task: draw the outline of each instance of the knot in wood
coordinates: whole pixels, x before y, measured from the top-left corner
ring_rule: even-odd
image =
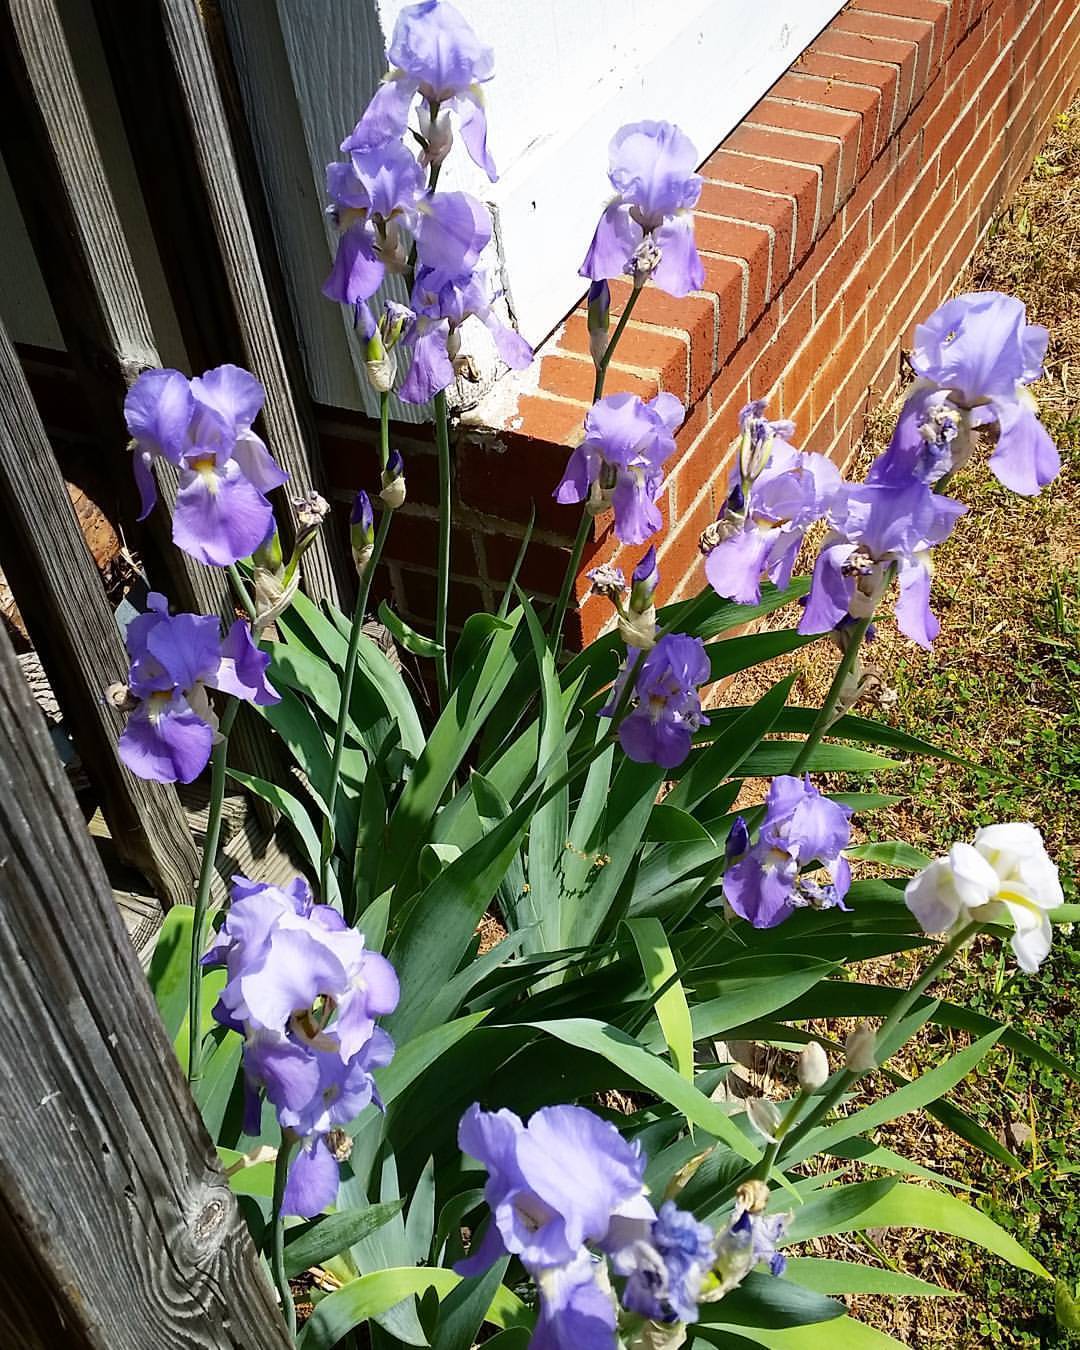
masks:
[[[191,1229],[191,1237],[197,1248],[206,1248],[218,1245],[223,1237],[229,1213],[229,1206],[225,1195],[218,1193],[208,1200],[198,1212],[193,1221]]]

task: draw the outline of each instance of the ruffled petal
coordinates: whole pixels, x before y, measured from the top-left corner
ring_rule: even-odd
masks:
[[[497,181],[497,172],[486,143],[487,133],[487,122],[482,90],[476,84],[457,97],[454,102],[459,115],[461,136],[470,157],[477,166],[484,170],[491,182]]]
[[[157,489],[152,467],[152,453],[148,450],[144,450],[136,446],[133,452],[133,467],[136,483],[140,496],[140,509],[139,520],[144,520],[154,508],[157,500]]]
[[[282,1211],[284,1215],[310,1218],[329,1208],[336,1201],[340,1178],[339,1166],[321,1136],[312,1141],[305,1141],[290,1167],[283,1199]]]
[[[482,320],[493,339],[500,357],[509,368],[517,370],[527,369],[533,359],[533,350],[523,337],[513,329],[504,324],[489,310]]]
[[[848,614],[854,588],[854,579],[843,574],[842,565],[855,549],[852,544],[836,544],[823,549],[816,560],[806,609],[798,627],[800,633],[806,635],[830,631]]]
[[[191,391],[197,402],[218,415],[234,437],[249,429],[265,403],[265,389],[259,380],[247,370],[232,364],[226,364],[210,370],[191,380]]]
[[[414,404],[422,404],[431,400],[435,394],[448,387],[454,382],[455,375],[447,350],[450,327],[448,320],[440,320],[422,332],[418,328],[412,344],[412,359],[408,373],[399,391],[402,401]]]
[[[188,447],[187,433],[194,407],[194,402],[188,380],[178,371],[170,369],[148,370],[139,376],[128,391],[124,404],[124,415],[129,432],[142,448],[153,454],[160,454],[175,464],[179,464],[184,450]]]
[[[232,454],[244,475],[261,494],[266,494],[287,482],[290,476],[276,462],[270,454],[264,442],[253,432],[249,431],[239,436]]]
[[[250,626],[245,620],[236,619],[221,646],[221,661],[213,676],[207,678],[207,683],[220,690],[261,706],[270,706],[280,701],[280,696],[265,678],[270,658],[269,653],[259,649],[252,639]]]
[[[662,517],[654,499],[660,485],[659,475],[651,476],[643,482],[639,475],[621,471],[611,495],[611,503],[615,517],[615,533],[622,543],[632,545],[644,543],[662,528]]]
[[[895,616],[900,632],[928,651],[940,630],[940,624],[930,609],[931,572],[928,563],[922,558],[902,559],[899,566],[899,594],[895,607]]]
[[[198,561],[211,565],[228,566],[250,555],[264,539],[273,522],[273,514],[269,503],[233,462],[229,460],[223,469],[206,474],[196,471],[182,472],[174,510],[173,541]]]
[[[998,442],[989,460],[991,471],[1004,486],[1021,495],[1033,496],[1056,477],[1061,467],[1060,455],[1054,443],[1032,408],[1021,402],[996,401],[994,406],[997,412],[1000,429]]]
[[[370,149],[400,138],[405,133],[412,101],[418,90],[418,82],[409,78],[403,71],[391,72],[377,90],[354,129],[340,145],[342,152]]]
[[[739,604],[758,604],[761,598],[760,583],[771,542],[770,536],[751,526],[723,540],[709,552],[705,560],[705,571],[708,582],[718,594]]]
[[[590,494],[591,486],[599,471],[600,463],[600,456],[589,449],[588,443],[584,443],[572,451],[562,479],[553,492],[554,499],[561,504],[571,504],[584,501]]]
[[[194,713],[184,699],[175,695],[167,704],[154,699],[141,703],[132,713],[119,740],[118,750],[122,762],[139,777],[160,782],[191,782],[202,772],[210,758],[214,736],[211,727]]]
[[[615,199],[603,212],[578,275],[594,280],[618,278],[626,273],[632,255],[644,237],[643,229],[632,218],[628,207]]]
[[[364,222],[358,222],[347,229],[340,237],[333,267],[322,288],[323,295],[340,303],[353,305],[368,300],[377,290],[385,275],[385,266],[376,253],[369,228]]]
[[[704,268],[695,245],[692,215],[685,213],[664,221],[653,233],[653,238],[661,251],[661,258],[650,279],[660,288],[676,298],[682,298],[690,292],[700,290],[704,284]]]

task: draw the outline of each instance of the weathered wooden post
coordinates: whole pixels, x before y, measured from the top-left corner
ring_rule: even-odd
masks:
[[[166,1347],[204,1347],[208,1350],[284,1350],[288,1343],[277,1308],[123,928],[103,870],[5,634],[0,631],[0,1008],[0,1251],[0,1345],[25,1350],[160,1350]]]

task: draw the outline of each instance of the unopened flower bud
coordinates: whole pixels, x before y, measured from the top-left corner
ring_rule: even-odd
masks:
[[[406,499],[406,482],[404,474],[404,461],[399,451],[391,449],[389,453],[386,467],[381,474],[381,490],[379,494],[380,500],[387,509],[394,510],[402,506]]]
[[[420,130],[423,147],[421,162],[425,167],[437,167],[444,162],[453,145],[453,133],[448,112],[442,112],[433,120],[431,114],[431,106],[429,102],[421,106],[419,113]]]
[[[357,572],[363,574],[372,556],[374,541],[374,521],[371,503],[365,491],[361,490],[357,492],[350,520],[350,539],[352,555]]]
[[[797,1072],[799,1087],[806,1093],[814,1093],[828,1081],[830,1071],[827,1054],[819,1042],[814,1041],[808,1044],[800,1054]]]
[[[632,575],[629,607],[632,613],[642,614],[653,608],[653,596],[659,581],[655,547],[651,546],[638,562]]]
[[[875,1030],[866,1022],[858,1024],[848,1036],[845,1043],[846,1066],[849,1071],[856,1074],[864,1074],[873,1070],[876,1066],[876,1046],[877,1036]]]
[[[600,279],[592,282],[589,289],[587,302],[588,308],[588,330],[590,338],[590,349],[594,365],[599,365],[607,349],[610,323],[610,289],[607,279]]]
[[[725,846],[725,858],[729,865],[733,863],[745,855],[749,848],[750,843],[748,826],[745,819],[741,815],[736,817],[729,831]]]
[[[737,1189],[735,1195],[736,1208],[741,1212],[756,1215],[763,1213],[767,1207],[770,1195],[769,1187],[761,1179],[754,1179],[741,1184]]]
[[[366,344],[365,372],[369,383],[374,391],[381,394],[390,392],[394,385],[397,372],[397,364],[395,352],[385,346],[380,330],[377,328]]]
[[[777,1142],[777,1135],[781,1122],[781,1114],[777,1104],[766,1098],[748,1098],[745,1104],[747,1117],[755,1130],[770,1142]]]
[[[629,261],[627,269],[632,278],[634,288],[639,289],[645,285],[662,260],[662,250],[651,236],[647,235],[635,249]]]
[[[252,552],[252,562],[256,569],[264,569],[272,573],[278,572],[283,566],[283,557],[280,539],[276,524],[272,523],[266,536],[260,545]]]
[[[644,651],[651,650],[656,644],[656,610],[651,604],[647,609],[638,614],[632,610],[620,612],[618,619],[618,631],[622,640],[627,646]]]

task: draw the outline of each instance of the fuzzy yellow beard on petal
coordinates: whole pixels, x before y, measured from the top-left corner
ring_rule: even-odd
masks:
[[[190,461],[188,467],[200,475],[207,490],[211,495],[215,495],[218,489],[219,483],[216,465],[216,457],[212,455],[206,455]]]

